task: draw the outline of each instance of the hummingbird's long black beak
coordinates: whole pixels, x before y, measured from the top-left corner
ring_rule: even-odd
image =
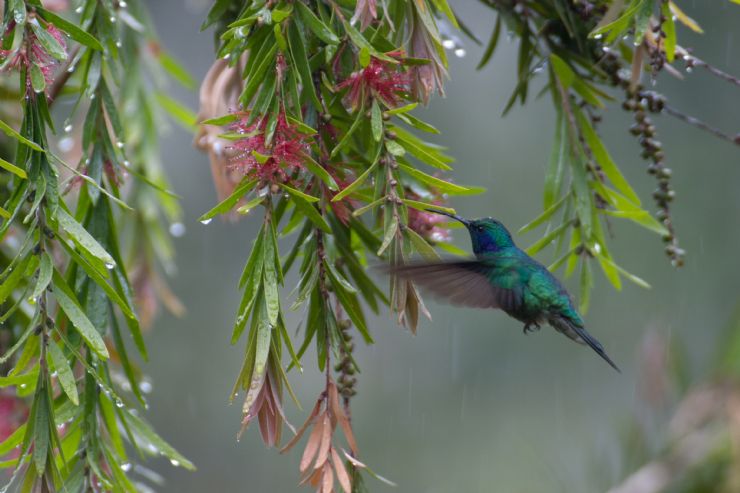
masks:
[[[460,222],[466,226],[466,227],[470,225],[470,221],[461,217],[457,215],[445,212],[446,211],[431,209],[427,208],[426,211],[433,213],[434,213],[447,216],[456,220]]]

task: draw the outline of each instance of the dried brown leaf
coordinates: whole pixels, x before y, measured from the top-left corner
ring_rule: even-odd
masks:
[[[340,425],[343,431],[344,435],[352,453],[356,455],[358,453],[358,449],[357,445],[350,422],[346,415],[342,412],[341,414],[337,416]]]
[[[322,493],[331,493],[333,490],[334,479],[334,475],[331,467],[327,462],[323,469],[322,487],[321,488]]]
[[[324,465],[327,461],[329,452],[331,445],[332,429],[329,414],[325,413],[323,418],[321,444],[316,459],[314,468],[318,469]]]
[[[343,461],[339,455],[332,446],[331,452],[331,456],[337,478],[341,486],[345,493],[351,493],[352,486],[350,478]]]
[[[323,433],[324,423],[324,419],[317,419],[314,427],[309,437],[300,464],[299,469],[302,473],[306,470],[319,449]]]
[[[310,415],[297,432],[295,432],[295,436],[280,450],[280,453],[286,453],[298,443],[309,426],[318,415],[320,410],[321,404],[321,399],[319,399],[313,409]]]

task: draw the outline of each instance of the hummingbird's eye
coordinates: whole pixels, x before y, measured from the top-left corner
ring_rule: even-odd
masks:
[[[484,227],[482,225],[478,225],[476,228],[478,232],[482,232],[484,231]]]

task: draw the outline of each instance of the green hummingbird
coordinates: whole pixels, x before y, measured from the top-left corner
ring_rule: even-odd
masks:
[[[415,282],[439,296],[459,305],[480,308],[497,308],[525,324],[523,330],[525,334],[545,323],[576,342],[587,345],[620,373],[619,369],[606,353],[601,343],[587,332],[582,319],[573,305],[572,298],[557,278],[553,276],[547,268],[516,246],[510,233],[502,223],[492,218],[468,220],[456,215],[437,210],[427,209],[431,212],[448,216],[464,224],[470,235],[475,259],[442,261],[434,263],[415,263],[396,266],[391,269],[392,273]]]

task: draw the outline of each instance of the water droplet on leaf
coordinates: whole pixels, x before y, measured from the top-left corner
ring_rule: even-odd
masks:
[[[212,222],[212,218],[207,218],[209,219],[200,220],[201,224],[206,225],[210,224]]]

